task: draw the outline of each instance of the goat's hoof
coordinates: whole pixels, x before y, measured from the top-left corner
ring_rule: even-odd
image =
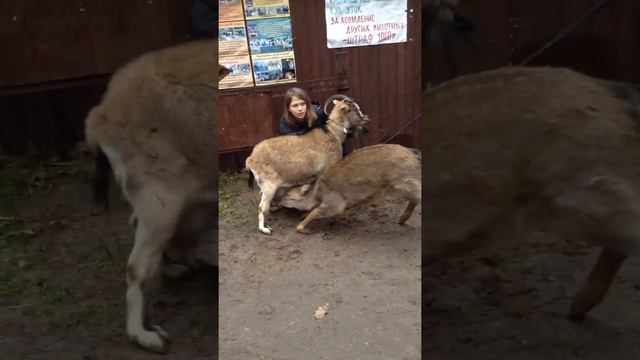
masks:
[[[267,227],[259,229],[263,234],[271,235],[272,234],[272,230],[268,225]]]
[[[153,331],[145,330],[138,334],[134,335],[130,335],[130,340],[134,342],[139,346],[144,349],[155,353],[162,354],[166,353],[166,344],[165,342],[168,338],[168,334],[158,326],[152,325]]]
[[[298,227],[297,226],[296,231],[299,233],[307,235],[311,233],[310,232],[307,228],[302,227]]]
[[[404,225],[405,223],[409,218],[408,216],[401,216],[398,220],[398,224],[400,225]]]

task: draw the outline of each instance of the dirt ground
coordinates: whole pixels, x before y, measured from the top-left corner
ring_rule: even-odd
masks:
[[[93,206],[91,199],[91,180],[93,165],[89,157],[79,155],[74,162],[61,164],[39,164],[23,159],[0,157],[0,347],[1,359],[134,359],[216,359],[217,350],[215,285],[217,271],[202,272],[182,281],[161,280],[149,294],[149,321],[162,326],[173,339],[165,356],[150,354],[129,343],[125,334],[125,267],[134,232],[128,225],[129,209],[113,186],[110,214]]]
[[[269,215],[266,222],[275,232],[270,236],[261,234],[257,227],[259,192],[248,188],[245,176],[225,174],[222,179],[220,193],[220,358],[227,360],[263,359],[274,360],[327,359],[336,360],[395,359],[399,360],[420,359],[421,324],[420,315],[420,255],[421,207],[417,208],[410,220],[402,226],[395,223],[406,205],[391,197],[386,197],[350,210],[334,218],[318,220],[310,225],[311,236],[295,233],[295,225],[304,213],[290,209],[281,209]],[[323,319],[314,319],[314,311],[328,302],[330,308]]]
[[[640,293],[640,260],[632,258],[627,260],[602,304],[594,309],[583,322],[573,322],[567,319],[571,298],[591,270],[599,253],[598,249],[562,240],[542,230],[528,235],[526,242],[514,248],[492,252],[480,251],[449,259],[425,269],[424,285],[427,290],[423,299],[424,358],[436,360],[475,359],[547,360],[592,359],[640,359]]]

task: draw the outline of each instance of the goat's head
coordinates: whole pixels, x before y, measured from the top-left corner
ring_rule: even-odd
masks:
[[[329,103],[332,103],[334,106],[329,115],[329,119],[338,123],[346,129],[347,131],[352,132],[355,130],[362,130],[367,126],[370,121],[368,115],[364,114],[357,103],[353,99],[341,94],[337,94],[328,98],[324,105],[324,110],[326,114]]]

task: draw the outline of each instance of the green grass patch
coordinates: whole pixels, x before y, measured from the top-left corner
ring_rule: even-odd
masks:
[[[8,216],[15,212],[15,201],[18,196],[26,193],[35,188],[41,187],[47,179],[47,175],[41,164],[33,160],[26,157],[0,157],[0,172],[3,176],[0,176],[0,216]]]
[[[251,221],[251,219],[238,201],[238,193],[236,189],[240,186],[246,186],[247,177],[247,173],[220,173],[219,178],[219,199],[219,216],[220,220],[230,221],[236,225],[248,225]]]
[[[23,224],[19,223],[9,223],[0,225],[0,297],[5,297],[22,296],[27,292],[31,285],[30,281],[23,275],[24,271],[32,266],[31,262],[25,259],[25,250],[35,235],[35,231],[25,228]]]

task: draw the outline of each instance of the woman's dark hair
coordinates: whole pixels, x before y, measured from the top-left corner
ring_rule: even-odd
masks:
[[[316,123],[317,116],[309,96],[306,91],[300,88],[294,87],[287,90],[285,94],[284,101],[284,109],[283,116],[287,125],[291,128],[296,128],[301,125],[301,121],[293,116],[289,111],[289,107],[291,103],[294,96],[306,102],[307,108],[305,118],[307,122],[306,126],[311,127]]]

